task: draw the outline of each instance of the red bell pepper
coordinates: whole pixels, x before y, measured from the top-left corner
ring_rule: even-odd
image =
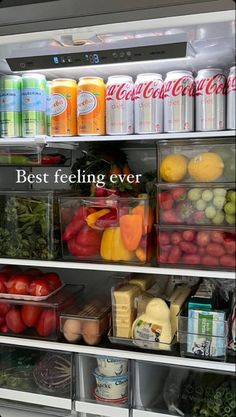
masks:
[[[62,240],[66,240],[67,241],[71,239],[73,237],[77,235],[77,234],[85,223],[85,220],[87,216],[97,210],[94,209],[89,207],[84,207],[82,206],[77,209],[72,218],[70,222],[66,227],[64,231],[62,236]]]
[[[74,256],[79,257],[89,257],[98,255],[100,252],[100,247],[102,235],[100,231],[93,229],[89,227],[84,223],[82,227],[75,238],[74,237],[68,241],[68,249],[70,253]]]
[[[109,213],[106,214],[102,216],[97,219],[95,225],[100,228],[105,228],[114,227],[118,225],[117,211],[115,208],[111,208],[109,212]]]

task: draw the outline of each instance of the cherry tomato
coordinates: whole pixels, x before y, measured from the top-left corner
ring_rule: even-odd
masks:
[[[0,305],[0,316],[3,316],[4,317],[11,308],[11,305],[7,303],[1,302]]]
[[[51,309],[46,309],[48,310],[44,310],[40,317],[36,327],[37,333],[42,337],[48,337],[54,333],[57,330],[58,322],[57,316],[55,312]]]
[[[19,334],[23,332],[26,328],[26,327],[21,318],[21,315],[20,310],[13,308],[7,312],[5,319],[6,319],[6,324],[10,330],[14,333]]]
[[[30,295],[35,296],[47,296],[51,291],[49,284],[43,279],[41,278],[39,278],[32,281],[29,287],[29,291]]]
[[[25,295],[29,294],[29,288],[31,281],[30,277],[22,273],[20,274],[16,274],[11,276],[7,283],[7,287],[8,293],[13,294],[18,294]]]
[[[43,280],[44,278],[50,287],[52,292],[53,291],[57,289],[57,288],[61,287],[62,284],[59,275],[55,273],[48,273],[43,276]]]
[[[21,310],[21,316],[22,320],[27,327],[34,327],[37,323],[42,312],[42,308],[32,305],[27,305],[27,304],[23,306]]]

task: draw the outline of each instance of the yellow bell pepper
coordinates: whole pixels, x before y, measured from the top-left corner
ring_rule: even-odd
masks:
[[[123,243],[121,235],[120,227],[115,227],[113,228],[109,228],[105,230],[102,237],[101,246],[101,251],[100,253],[102,258],[108,261],[115,261],[113,262],[122,261],[130,261],[134,257],[134,253],[126,249]]]
[[[103,209],[101,210],[100,210],[90,214],[86,217],[86,221],[88,226],[94,229],[101,230],[101,228],[100,228],[95,225],[98,218],[99,218],[105,215],[111,211],[108,209]]]

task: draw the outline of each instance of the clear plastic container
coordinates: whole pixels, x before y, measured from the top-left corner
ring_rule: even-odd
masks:
[[[82,340],[89,345],[97,345],[108,332],[109,328],[111,308],[111,304],[108,297],[97,296],[96,298],[78,299],[74,305],[68,307],[63,313],[60,318],[60,328],[66,340],[71,343],[78,342]]]
[[[227,337],[227,333],[228,329],[227,322],[223,320],[220,322],[213,319],[210,324],[210,328],[206,323],[206,318],[202,317],[199,319],[180,316],[178,322],[178,337],[180,344],[180,354],[184,357],[196,357],[201,359],[226,361]],[[204,321],[203,325],[199,324],[200,320]]]
[[[203,184],[199,183],[191,186],[187,185],[157,185],[157,214],[158,224],[162,225],[166,224],[179,225],[214,225],[215,227],[222,226],[234,226],[236,222],[236,197],[235,184],[227,184],[207,183]]]
[[[57,200],[57,194],[53,192],[19,191],[0,191],[0,257],[5,258],[19,258],[34,259],[51,260],[60,255],[60,235],[59,216]]]
[[[82,292],[84,287],[80,286],[66,285],[54,295],[50,297],[44,302],[34,301],[29,302],[3,299],[0,299],[0,334],[4,335],[22,337],[33,338],[47,340],[58,340],[61,338],[59,320],[60,315],[69,305],[73,306],[77,298]]]
[[[227,182],[235,182],[235,144],[234,139],[227,138],[223,139],[205,139],[188,139],[165,141],[167,140],[161,140],[157,142],[157,177],[159,183],[185,183]]]
[[[157,228],[157,261],[159,266],[171,266],[175,267],[180,265],[185,267],[216,270],[221,269],[230,271],[234,269],[236,260],[235,254],[236,250],[236,237],[234,228],[218,228],[198,226],[199,227],[173,226],[161,226]]]
[[[59,199],[60,203],[61,228],[62,236],[62,251],[64,259],[94,261],[138,264],[142,264],[148,262],[152,256],[154,242],[153,235],[153,228],[154,216],[148,199],[136,198],[121,198],[114,196],[108,198],[102,198],[90,197],[86,198],[76,197],[63,197]]]
[[[39,401],[42,406],[48,404],[48,399],[43,400],[43,396],[50,396],[52,401],[51,406],[57,406],[58,397],[65,399],[72,399],[72,385],[73,381],[72,374],[72,353],[57,352],[52,350],[49,351],[45,350],[6,346],[2,345],[0,349],[0,389],[11,390],[17,391],[13,395],[14,400],[18,401],[22,400],[22,392],[25,392],[24,403],[30,402],[30,393],[41,396]],[[52,397],[56,397],[55,404]],[[67,403],[69,408],[70,402]]]
[[[4,144],[4,141],[0,142],[0,166],[17,166],[15,167],[24,166],[52,166],[70,166],[72,158],[72,151],[65,149],[56,150],[53,148],[47,147],[45,148],[40,145],[22,145],[20,144],[12,146],[8,146]]]

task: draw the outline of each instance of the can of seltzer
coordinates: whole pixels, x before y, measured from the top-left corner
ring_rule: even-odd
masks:
[[[48,136],[51,136],[51,104],[52,100],[51,93],[52,81],[47,81],[46,86],[46,132]]]
[[[0,129],[1,137],[8,137],[15,138],[21,136],[21,86],[22,84],[21,77],[14,75],[9,75],[0,77]]]
[[[40,74],[27,74],[23,74],[22,79],[22,137],[30,137],[41,136],[46,134],[46,79],[44,75]]]

